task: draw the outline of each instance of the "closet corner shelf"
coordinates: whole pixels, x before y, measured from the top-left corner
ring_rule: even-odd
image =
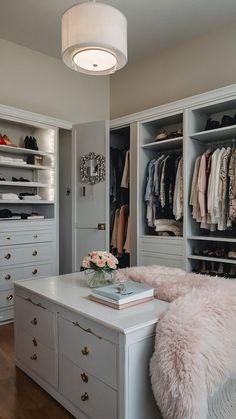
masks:
[[[46,166],[40,165],[28,164],[10,163],[5,163],[0,161],[0,167],[15,167],[25,169],[43,170],[53,170],[56,169],[52,166]]]
[[[190,255],[189,254],[188,259],[197,260],[209,261],[216,262],[220,262],[232,264],[236,264],[236,259],[222,258],[218,258],[198,255]]]
[[[22,187],[53,187],[53,185],[50,185],[38,182],[29,182],[11,181],[0,181],[0,186],[5,186]]]
[[[30,154],[44,156],[51,156],[55,154],[53,152],[49,152],[37,150],[27,149],[25,148],[8,146],[4,145],[0,145],[0,152],[3,152],[13,154],[21,154],[28,155]]]
[[[231,238],[229,237],[226,238],[222,237],[200,236],[188,236],[187,239],[190,240],[210,241],[219,242],[229,242],[234,243],[236,242],[236,238],[232,237]]]
[[[183,137],[176,137],[178,138],[169,139],[158,141],[148,143],[141,146],[141,148],[145,149],[154,150],[166,150],[171,149],[174,147],[181,147],[183,142]]]
[[[225,127],[211,130],[207,130],[195,133],[190,134],[190,138],[200,141],[215,141],[219,140],[219,141],[223,140],[236,138],[236,125],[232,125]]]

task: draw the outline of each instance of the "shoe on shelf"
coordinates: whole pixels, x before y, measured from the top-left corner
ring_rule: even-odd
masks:
[[[236,251],[234,250],[230,250],[227,255],[228,258],[231,259],[236,259]]]
[[[29,137],[32,138],[33,149],[36,150],[38,150],[37,139],[36,141],[35,137]]]
[[[167,135],[168,140],[169,139],[181,137],[183,136],[183,132],[182,128],[177,129],[179,130],[174,131]]]
[[[30,140],[29,136],[26,136],[24,140],[25,148],[30,149],[31,148],[30,145]]]
[[[8,135],[3,135],[3,137],[2,137],[5,142],[5,145],[13,147],[17,147],[17,145],[13,143],[12,142],[9,138],[9,137],[6,136]]]
[[[220,128],[220,124],[219,121],[213,120],[210,116],[207,120],[205,128],[205,130],[211,130],[215,129]]]
[[[222,118],[221,123],[221,127],[223,127],[230,126],[235,124],[235,121],[233,117],[232,119],[232,117],[228,115],[224,115]]]
[[[37,142],[35,138],[35,137],[30,136],[26,136],[24,140],[25,148],[33,150],[38,150]]]
[[[6,145],[6,143],[4,139],[0,133],[0,145]]]
[[[31,181],[25,178],[21,177],[19,179],[20,182],[29,182]]]
[[[166,130],[162,130],[156,135],[155,140],[156,141],[164,140],[168,138],[168,134]]]
[[[1,174],[0,177],[0,181],[6,181],[6,180]]]

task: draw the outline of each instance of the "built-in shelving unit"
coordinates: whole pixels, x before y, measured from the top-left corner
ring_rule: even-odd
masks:
[[[58,132],[57,128],[51,127],[47,124],[39,123],[16,118],[9,120],[0,114],[0,131],[2,135],[6,135],[15,146],[0,145],[0,192],[1,196],[0,203],[0,323],[11,321],[14,316],[14,294],[13,285],[16,280],[51,276],[58,273],[57,226],[57,153]],[[34,136],[37,142],[38,150],[24,148],[26,136]],[[23,195],[25,199],[21,199]]]
[[[219,102],[214,101],[195,107],[188,111],[188,127],[187,156],[188,156],[186,178],[186,186],[187,190],[186,199],[189,199],[195,162],[197,157],[202,155],[205,151],[209,149],[213,152],[218,148],[234,146],[236,135],[236,126],[234,117],[236,112],[236,99],[232,97]],[[186,206],[187,210],[186,223],[187,236],[186,251],[187,263],[186,267],[188,271],[208,273],[217,274],[219,268],[219,274],[227,276],[230,270],[235,271],[236,259],[230,257],[230,251],[235,250],[236,240],[236,227],[233,222],[232,228],[228,228],[222,231],[216,226],[215,231],[211,231],[201,227],[201,223],[197,222],[192,216],[192,208],[187,201]],[[206,129],[208,118],[219,122],[220,127],[215,129]],[[232,121],[231,125],[225,126],[222,122],[225,115]],[[213,255],[217,253],[223,252],[223,257]],[[204,268],[201,267],[204,262]]]
[[[139,160],[138,165],[139,171],[138,175],[139,193],[139,211],[138,215],[139,229],[139,265],[163,264],[169,266],[184,268],[185,263],[184,256],[182,220],[179,221],[181,231],[180,235],[176,235],[162,236],[157,230],[154,224],[151,226],[147,219],[147,203],[144,198],[145,194],[148,172],[148,165],[151,160],[156,159],[162,155],[169,156],[183,156],[183,136],[177,136],[174,138],[168,138],[173,136],[179,129],[183,130],[183,112],[177,112],[173,114],[163,116],[163,113],[150,119],[139,122]],[[175,222],[173,212],[169,211],[167,216],[156,216],[158,220],[167,218]],[[156,140],[156,138],[162,132],[167,138],[162,140]]]

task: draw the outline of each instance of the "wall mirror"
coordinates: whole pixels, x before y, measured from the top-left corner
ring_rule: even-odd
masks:
[[[81,157],[80,162],[80,173],[82,182],[90,184],[95,184],[101,182],[105,180],[105,158],[103,155],[92,152],[90,152],[90,153]]]

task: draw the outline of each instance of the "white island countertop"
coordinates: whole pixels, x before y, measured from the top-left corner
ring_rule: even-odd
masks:
[[[31,280],[17,281],[15,284],[15,294],[20,289],[32,292],[47,300],[69,309],[92,320],[98,321],[102,324],[125,334],[137,328],[148,326],[156,323],[161,313],[168,308],[169,303],[157,299],[128,308],[121,310],[117,310],[89,300],[88,296],[91,292],[90,288],[88,287],[84,278],[84,273],[76,273],[46,278],[40,278],[36,280]]]

